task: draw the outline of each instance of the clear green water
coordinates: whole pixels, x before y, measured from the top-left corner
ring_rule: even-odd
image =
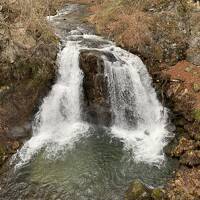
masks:
[[[174,161],[170,160],[166,160],[160,168],[143,163],[135,163],[133,153],[124,149],[123,142],[116,138],[112,138],[108,132],[102,129],[97,129],[92,131],[88,137],[84,137],[74,144],[73,148],[61,152],[57,158],[48,158],[44,151],[39,152],[32,161],[14,172],[12,167],[5,173],[1,176],[1,187],[0,200],[27,200],[31,199],[36,200],[94,200],[119,200],[123,199],[124,194],[131,181],[138,177],[140,179],[145,183],[151,186],[163,186],[172,176],[175,165]]]

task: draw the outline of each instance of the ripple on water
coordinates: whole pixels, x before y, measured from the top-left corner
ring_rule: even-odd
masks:
[[[132,180],[138,178],[145,182],[147,184],[153,186],[162,186],[171,178],[175,163],[170,160],[166,160],[164,165],[159,168],[154,166],[143,163],[135,163],[132,152],[125,150],[123,142],[118,139],[112,137],[108,130],[100,129],[96,130],[94,129],[88,137],[83,137],[74,144],[74,148],[64,151],[62,158],[55,160],[46,157],[45,150],[38,153],[31,162],[18,169],[14,172],[12,167],[3,177],[5,181],[1,181],[2,191],[1,189],[0,199],[4,200],[17,199],[27,200],[32,199],[37,199],[47,200],[51,199],[72,200],[83,199],[90,200],[121,200],[125,191]]]

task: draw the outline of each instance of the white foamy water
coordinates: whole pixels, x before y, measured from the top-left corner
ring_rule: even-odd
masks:
[[[74,11],[78,10],[78,5],[76,4],[68,4],[70,5],[66,5],[63,9],[57,11],[56,15],[51,16],[47,16],[47,20],[51,21],[58,20],[61,18],[62,20],[62,17],[66,16],[68,14],[72,13]]]
[[[105,59],[106,70],[105,74],[108,78],[108,81],[112,107],[115,117],[114,125],[112,131],[115,136],[123,139],[127,148],[133,149],[136,161],[142,161],[152,163],[164,160],[163,148],[166,144],[165,138],[167,137],[168,133],[165,127],[167,119],[166,112],[158,100],[155,92],[151,85],[151,80],[145,65],[142,62],[140,58],[118,47],[111,48],[113,54],[117,59],[118,61],[112,63]]]
[[[163,148],[166,144],[165,138],[169,135],[165,127],[167,118],[166,113],[157,98],[154,90],[151,85],[151,80],[146,68],[140,58],[116,46],[111,42],[107,41],[100,37],[93,35],[77,35],[77,31],[71,31],[66,38],[65,48],[60,52],[58,57],[59,69],[58,79],[52,90],[44,100],[34,122],[33,135],[31,139],[27,141],[20,151],[15,155],[20,159],[19,166],[27,162],[41,149],[45,150],[47,157],[55,156],[58,152],[66,147],[73,147],[73,143],[81,137],[86,137],[85,134],[88,130],[88,125],[81,120],[81,105],[80,98],[82,91],[82,83],[83,75],[79,67],[79,58],[80,50],[85,49],[94,49],[87,47],[87,42],[100,43],[99,48],[94,48],[97,50],[111,53],[117,59],[111,63],[104,55],[105,72],[104,73],[107,80],[113,117],[113,125],[111,129],[111,136],[119,138],[124,142],[124,147],[133,151],[135,160],[150,163],[158,163],[164,160]]]
[[[86,132],[88,127],[85,123],[81,122],[80,115],[80,103],[81,85],[83,76],[81,71],[79,68],[79,46],[76,42],[68,41],[65,47],[58,56],[59,70],[58,79],[56,83],[53,87],[49,95],[45,98],[40,110],[36,116],[33,128],[33,135],[31,139],[24,145],[17,155],[21,160],[19,164],[20,165],[29,161],[35,153],[37,153],[40,149],[44,147],[47,152],[47,156],[56,155],[56,153],[66,145],[72,146],[74,141],[75,141]]]

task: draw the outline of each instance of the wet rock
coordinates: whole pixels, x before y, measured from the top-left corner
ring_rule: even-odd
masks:
[[[148,187],[139,180],[136,180],[132,182],[129,188],[126,193],[125,200],[164,200],[166,197],[165,190],[161,188],[155,188],[153,189]]]
[[[185,125],[186,121],[184,118],[178,118],[173,121],[173,122],[176,126],[177,127],[183,127]]]
[[[166,196],[165,191],[161,188],[157,188],[153,189],[151,196],[153,200],[164,200]]]
[[[169,144],[164,147],[164,150],[165,154],[169,156],[173,156],[174,152],[173,154],[175,147],[176,149],[177,142],[174,140],[172,140]]]
[[[83,50],[80,54],[80,67],[82,70],[84,74],[83,85],[84,103],[83,110],[85,120],[86,120],[92,123],[98,124],[102,124],[108,126],[111,124],[111,120],[112,116],[110,108],[110,104],[107,85],[107,81],[105,77],[104,76],[104,63],[102,57],[103,55],[107,57],[110,61],[115,59],[112,55],[98,51],[92,50]]]
[[[126,196],[125,200],[150,200],[152,199],[151,194],[151,190],[147,187],[140,181],[139,180],[135,180],[130,186],[127,192],[126,191]]]

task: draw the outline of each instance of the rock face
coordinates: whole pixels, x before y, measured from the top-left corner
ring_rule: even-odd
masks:
[[[84,96],[83,97],[84,101],[83,110],[84,115],[83,118],[91,123],[108,126],[111,124],[112,120],[112,116],[107,85],[107,81],[104,75],[104,62],[102,58],[102,55],[107,56],[108,59],[114,59],[112,56],[99,51],[91,50],[83,50],[80,54],[80,67],[82,70],[84,74],[83,85],[83,92]]]
[[[55,79],[56,66],[55,62],[57,53],[57,42],[54,40],[40,37],[40,38],[35,37],[36,35],[24,27],[23,24],[16,20],[19,15],[17,7],[8,7],[11,5],[5,1],[0,11],[0,165],[13,153],[20,147],[24,139],[30,136],[31,128],[29,124],[40,103],[41,99],[46,95]],[[40,33],[39,29],[37,33]]]
[[[167,199],[174,200],[180,199],[181,200],[187,200],[200,199],[200,191],[199,182],[200,172],[199,168],[200,164],[200,119],[199,110],[200,106],[199,102],[200,96],[199,92],[194,90],[194,84],[199,83],[199,77],[200,71],[199,67],[195,66],[188,62],[183,61],[170,68],[165,70],[160,73],[160,78],[156,78],[161,85],[162,95],[165,99],[166,104],[173,112],[171,118],[176,127],[175,133],[175,137],[171,144],[168,148],[166,153],[171,156],[179,159],[181,168],[177,171],[175,179],[170,182],[167,187]]]

